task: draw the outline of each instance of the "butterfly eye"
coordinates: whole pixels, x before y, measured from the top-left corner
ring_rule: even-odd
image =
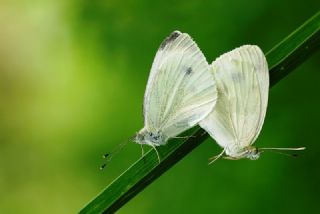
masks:
[[[144,135],[142,134],[137,134],[136,139],[140,142],[144,140]]]

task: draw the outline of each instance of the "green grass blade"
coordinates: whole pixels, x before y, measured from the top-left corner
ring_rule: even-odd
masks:
[[[281,42],[269,51],[266,55],[270,71],[270,85],[272,86],[286,76],[298,66],[311,56],[314,52],[318,50],[320,46],[320,11],[317,13],[307,21],[288,36]]]
[[[162,146],[158,149],[162,160],[159,165],[155,150],[150,150],[145,156],[134,163],[126,170],[95,198],[79,212],[83,214],[92,213],[113,213],[146,187],[171,167],[203,142],[209,136],[197,126],[183,134],[185,136],[195,136],[188,139],[171,139],[166,146]],[[272,86],[279,81],[314,53],[320,46],[320,12],[319,12],[272,49],[266,55],[270,70],[270,81]]]

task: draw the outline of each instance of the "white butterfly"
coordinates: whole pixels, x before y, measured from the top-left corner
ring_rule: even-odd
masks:
[[[218,95],[218,100],[214,109],[199,125],[210,134],[223,149],[222,153],[214,157],[211,163],[215,161],[225,153],[229,159],[233,159],[248,158],[253,160],[257,159],[262,151],[267,149],[274,150],[299,150],[305,148],[260,148],[259,150],[251,145],[255,142],[261,130],[266,113],[268,99],[269,85],[269,73],[266,59],[263,53],[259,47],[252,45],[245,45],[230,52],[224,54],[214,61],[211,66],[211,70],[213,74],[217,85]]]
[[[203,54],[195,43],[188,34],[175,31],[164,40],[157,52],[152,66],[147,85],[144,98],[144,128],[139,131],[133,140],[139,144],[146,144],[154,147],[166,144],[167,140],[176,136],[190,128],[196,125],[210,113],[215,105],[217,98],[217,92],[215,83],[209,66]]]

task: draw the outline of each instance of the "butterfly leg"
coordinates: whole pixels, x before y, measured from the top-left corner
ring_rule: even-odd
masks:
[[[224,154],[225,150],[221,150],[223,151],[219,154],[210,158],[209,159],[210,162],[208,163],[209,165],[216,161],[217,160]]]
[[[145,152],[144,154],[143,144],[140,144],[141,148],[141,151],[142,155],[141,153],[142,157],[144,157]]]
[[[153,145],[150,146],[155,150],[155,151],[158,158],[159,164],[161,163],[160,155],[159,154],[155,146]]]
[[[202,136],[203,136],[208,133],[205,131],[203,131],[201,135]]]
[[[144,161],[145,164],[146,161],[144,157],[145,153],[144,151],[143,144],[140,144],[141,148],[141,157]]]
[[[239,160],[240,158],[228,156],[224,156],[223,159],[230,160]]]

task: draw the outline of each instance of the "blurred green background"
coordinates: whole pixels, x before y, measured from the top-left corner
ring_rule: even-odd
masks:
[[[289,0],[193,1],[140,1],[134,0],[124,1],[108,0],[104,1],[10,0],[1,0],[0,7],[0,213],[74,213],[79,210],[134,161],[140,157],[140,147],[131,142],[115,157],[105,171],[100,171],[101,155],[127,139],[143,126],[142,106],[144,90],[153,58],[162,40],[174,30],[188,32],[196,41],[210,62],[221,54],[243,44],[257,44],[266,52],[316,12],[319,8],[319,0],[293,1]],[[270,153],[264,155],[257,161],[232,161],[220,160],[213,165],[207,166],[207,158],[218,153],[220,149],[212,140],[208,140],[123,207],[119,212],[123,214],[140,213],[259,213],[313,213],[319,210],[320,193],[319,140],[320,103],[319,99],[320,57],[319,52],[271,90],[268,111],[264,127],[255,145],[282,147],[306,146],[307,150],[298,158],[294,159]]]

